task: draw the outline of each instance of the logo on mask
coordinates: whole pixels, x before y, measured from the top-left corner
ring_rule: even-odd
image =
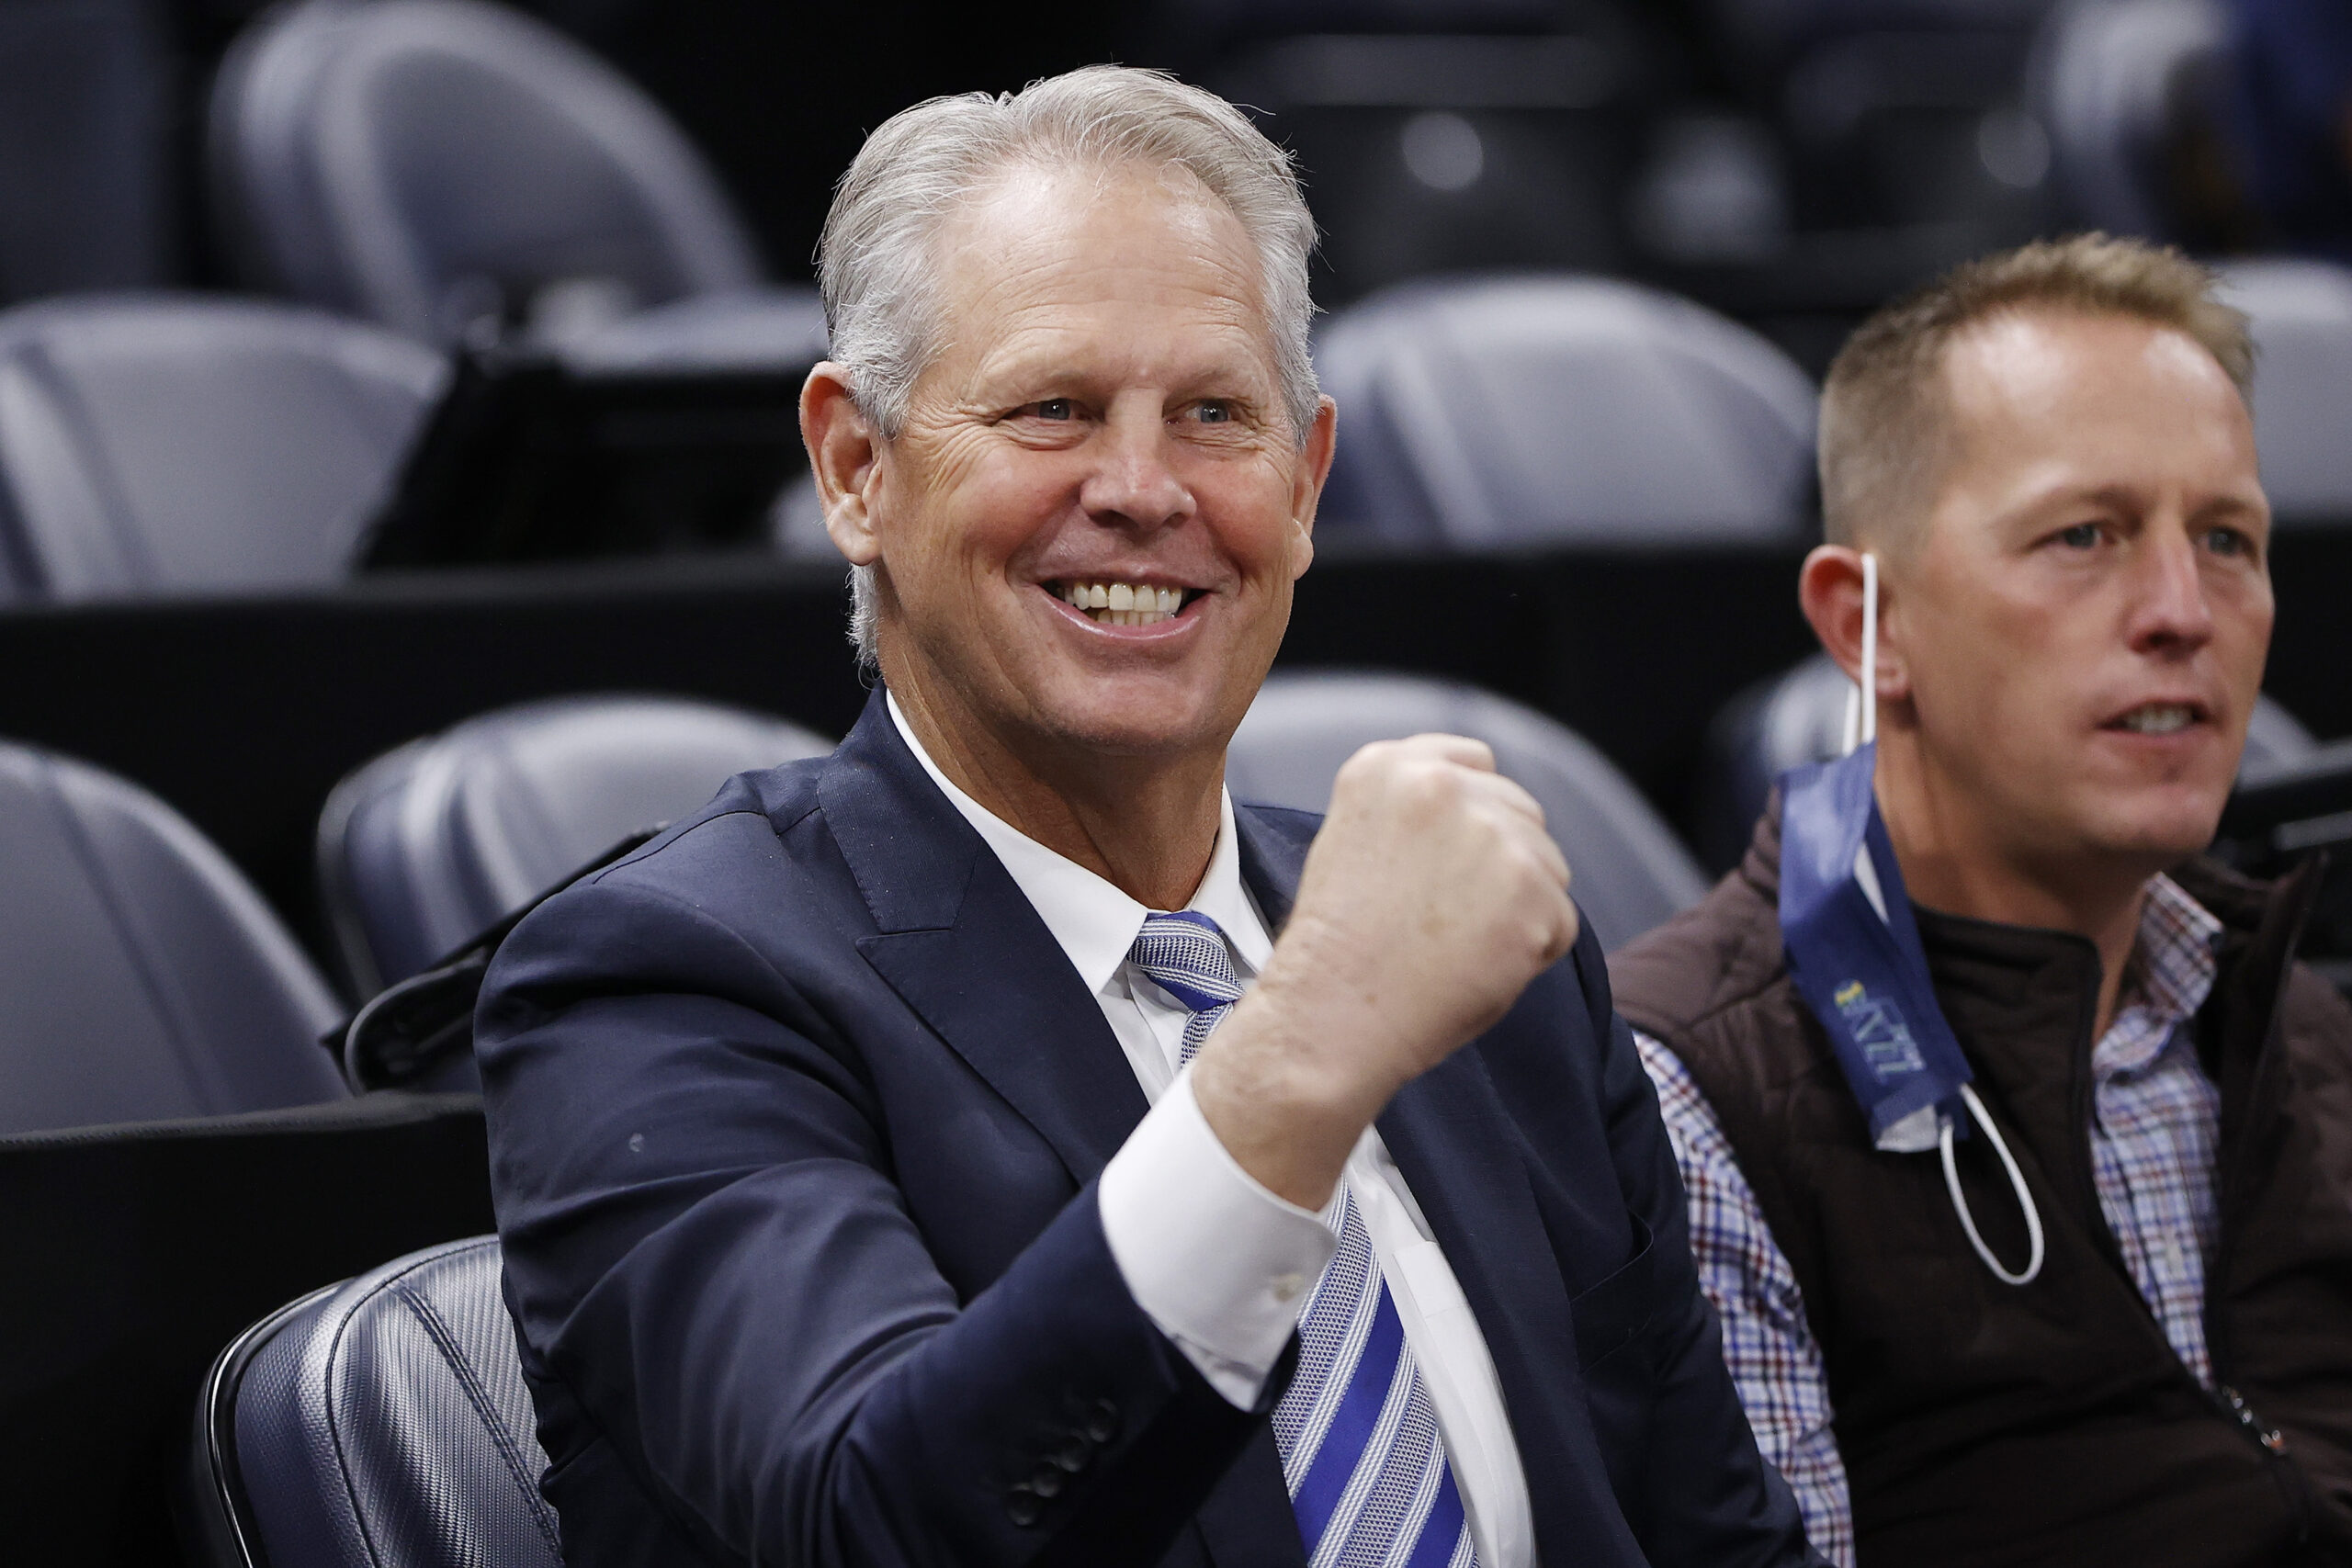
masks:
[[[1852,1037],[1881,1080],[1895,1075],[1922,1071],[1925,1066],[1923,1055],[1893,999],[1872,997],[1860,980],[1850,980],[1833,993],[1833,999]]]

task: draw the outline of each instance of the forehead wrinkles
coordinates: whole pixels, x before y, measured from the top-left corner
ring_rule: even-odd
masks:
[[[1172,347],[1185,368],[1220,367],[1246,372],[1255,389],[1271,392],[1275,378],[1273,344],[1256,253],[1238,218],[1181,164],[1159,170],[1129,164],[1104,169],[1011,167],[971,194],[941,230],[937,330],[932,365],[959,360],[957,382],[1015,363],[1085,348],[1091,357],[1133,355],[1138,350]],[[1097,310],[1168,305],[1190,317],[1189,332],[1164,344],[1134,337],[1101,344],[1090,336]]]

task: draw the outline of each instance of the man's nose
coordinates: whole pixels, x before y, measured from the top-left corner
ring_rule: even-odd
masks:
[[[1151,531],[1177,523],[1192,513],[1194,498],[1174,468],[1171,440],[1156,400],[1148,411],[1132,406],[1114,409],[1097,445],[1099,460],[1080,489],[1080,501],[1091,514],[1104,525]]]
[[[2213,636],[2214,625],[2197,545],[2186,526],[2151,529],[2139,559],[2131,641],[2135,649],[2152,651],[2170,648],[2199,648]]]

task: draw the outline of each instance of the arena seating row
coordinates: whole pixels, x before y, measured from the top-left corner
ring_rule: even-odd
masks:
[[[0,750],[0,807],[17,852],[0,876],[0,919],[7,921],[0,1048],[0,1133],[269,1110],[334,1099],[346,1091],[321,1042],[339,1010],[334,990],[242,874],[169,806],[125,780],[29,747]],[[414,976],[635,833],[692,811],[730,773],[828,751],[831,742],[782,720],[685,700],[621,696],[560,699],[492,712],[396,750],[355,772],[331,796],[317,831],[319,883],[352,1003]],[[1233,786],[1244,797],[1319,810],[1341,761],[1363,742],[1442,728],[1488,739],[1505,769],[1536,794],[1578,864],[1578,893],[1606,943],[1622,943],[1697,898],[1704,880],[1686,850],[1612,765],[1572,732],[1532,711],[1476,690],[1406,677],[1305,674],[1271,681],[1233,746]],[[477,1082],[463,1058],[415,1088],[467,1089]]]
[[[376,325],[277,304],[158,297],[58,299],[0,313],[0,594],[24,599],[320,586],[344,580],[430,409],[448,385],[448,345],[513,341],[553,345],[592,368],[802,367],[822,351],[822,321],[808,290],[762,288],[743,226],[695,150],[648,97],[552,29],[479,0],[302,0],[249,32],[215,87],[210,151],[220,227],[237,236],[248,282]],[[1634,284],[1555,274],[1408,283],[1336,313],[1317,335],[1317,367],[1347,412],[1323,521],[1328,534],[1408,548],[1489,548],[1571,540],[1630,545],[1800,537],[1810,520],[1813,389],[1804,373],[1763,337],[1690,303]],[[2253,316],[2263,357],[2255,409],[2273,502],[2287,519],[2352,517],[2352,416],[2334,390],[2352,377],[2352,272],[2320,262],[2267,261],[2233,266],[2232,295]],[[805,481],[775,510],[778,547],[829,555]]]
[[[1576,542],[1638,547],[1802,539],[1812,514],[1812,384],[1757,334],[1688,302],[1622,281],[1530,276],[1414,284],[1334,315],[1317,341],[1319,373],[1347,412],[1321,524],[1327,536],[1408,549],[1487,549]],[[0,313],[0,597],[55,602],[155,592],[247,592],[330,585],[350,577],[363,536],[448,373],[436,353],[384,330],[275,302],[140,299],[54,300]],[[2253,316],[2260,356],[2254,407],[2267,489],[2282,522],[2352,518],[2352,408],[2336,392],[2352,379],[2352,270],[2312,261],[2244,263],[2231,273],[2231,297]],[[722,298],[693,300],[606,329],[600,364],[678,363],[708,338],[741,345],[743,311],[774,323],[778,311]],[[825,559],[831,556],[805,479],[777,510],[777,547]],[[801,303],[775,352],[814,357],[812,308]]]
[[[0,750],[0,818],[15,852],[1,875],[0,1133],[263,1111],[333,1100],[346,1090],[322,1043],[339,1009],[335,991],[241,874],[171,807],[125,780],[28,746]],[[331,795],[316,832],[318,879],[348,1003],[363,1003],[434,965],[628,838],[692,811],[730,773],[825,753],[830,741],[780,719],[684,699],[615,696],[555,699],[491,712],[390,752],[353,773]],[[1556,721],[1476,687],[1401,675],[1303,672],[1271,679],[1232,743],[1228,780],[1239,798],[1320,810],[1341,762],[1363,743],[1435,730],[1474,735],[1494,746],[1499,768],[1534,793],[1577,872],[1577,896],[1605,948],[1618,947],[1698,899],[1705,885],[1698,862],[1613,764]],[[1790,765],[1835,754],[1848,683],[1819,658],[1732,705],[1715,725],[1711,826],[1718,864],[1732,859],[1770,780]],[[2266,701],[2255,721],[2247,764],[2259,770],[2309,755],[2315,742],[2290,716]],[[461,1053],[402,1081],[437,1090],[477,1087]]]
[[[2176,154],[2218,76],[2226,75],[2226,0],[1159,0],[1083,40],[1041,39],[974,67],[1010,86],[1025,51],[1032,73],[1076,62],[1067,50],[1171,65],[1265,111],[1315,175],[1313,197],[1329,240],[1321,281],[1330,300],[1350,299],[1408,276],[1462,267],[1599,268],[1668,273],[1762,265],[1815,295],[1864,309],[1891,288],[1964,254],[2041,229],[2128,223],[2133,231],[2211,243],[2182,212]],[[240,94],[254,111],[212,138],[289,147],[272,125],[288,125],[321,82],[362,88],[415,110],[393,163],[422,169],[455,154],[499,160],[481,137],[516,122],[485,88],[503,77],[441,60],[370,18],[365,48],[339,37],[360,7],[344,2],[271,15],[256,0],[22,0],[0,18],[0,300],[65,290],[161,285],[190,276],[253,278],[272,269],[253,234],[174,209],[215,204],[226,177],[215,164],[211,203],[180,142],[200,133],[209,82],[240,80],[275,35],[300,45],[272,79]],[[726,99],[726,112],[689,111],[707,136],[808,123],[824,114],[796,61],[747,61],[727,51],[752,40],[715,10],[680,25],[629,25],[651,10],[629,0],[587,8],[522,4],[557,17],[687,107],[684,93]],[[722,147],[779,261],[805,254],[823,177],[769,147]],[[920,75],[900,61],[861,60],[856,86],[832,86],[845,123],[872,123],[873,107],[977,82]],[[628,265],[640,301],[729,274],[640,249]],[[636,109],[604,94],[602,68],[566,74],[534,37],[529,80],[605,98],[606,124],[624,136]],[[461,317],[489,305],[528,314],[528,280],[487,274],[449,297]],[[453,227],[501,243],[536,231],[529,202],[448,216]],[[324,162],[295,152],[259,182],[281,189],[322,168],[344,169],[382,139],[355,132]],[[549,148],[570,175],[602,182],[593,132]],[[791,108],[761,118],[742,112],[759,95],[791,96]],[[338,199],[380,210],[386,185]],[[793,36],[790,26],[757,29],[757,47]],[[259,16],[214,70],[236,22]],[[417,264],[389,256],[379,264],[420,278]],[[560,40],[575,64],[594,66],[575,42]],[[757,273],[747,244],[731,276]]]

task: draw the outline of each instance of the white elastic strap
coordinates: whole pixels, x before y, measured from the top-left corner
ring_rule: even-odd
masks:
[[[1879,593],[1878,563],[1873,553],[1864,552],[1861,557],[1864,578],[1864,615],[1860,681],[1860,743],[1867,744],[1874,740],[1876,730],[1875,696],[1875,673]]]
[[[1992,1143],[2008,1176],[2028,1226],[2030,1245],[2029,1260],[2022,1273],[2012,1273],[2001,1265],[1981,1236],[1961,1188],[1956,1165],[1953,1125],[1949,1122],[1942,1127],[1939,1143],[1942,1166],[1951,1199],[1968,1238],[1979,1257],[1996,1277],[2010,1286],[2023,1286],[2036,1280],[2044,1261],[2044,1235],[2041,1218],[2017,1162],[1971,1086],[1962,1084],[1960,1091],[1969,1112]]]

